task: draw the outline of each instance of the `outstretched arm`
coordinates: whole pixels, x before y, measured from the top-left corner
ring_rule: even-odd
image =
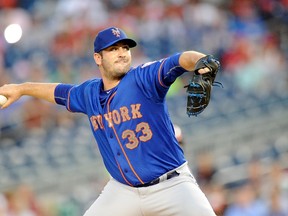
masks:
[[[8,99],[8,101],[1,107],[2,109],[6,108],[19,99],[20,97],[25,95],[30,96],[50,102],[56,104],[54,97],[54,93],[55,89],[58,84],[59,83],[41,83],[25,82],[27,83],[17,84],[7,84],[0,87],[0,95],[5,95]]]

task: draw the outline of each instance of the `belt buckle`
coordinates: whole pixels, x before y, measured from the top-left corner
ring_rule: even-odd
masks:
[[[157,178],[157,179],[150,181],[152,182],[147,183],[148,185],[149,186],[154,185],[160,183],[160,178]]]
[[[158,179],[155,179],[149,182],[142,184],[134,186],[138,188],[141,187],[146,187],[158,184],[160,182],[160,178],[156,178]]]
[[[175,170],[172,172],[167,174],[167,180],[175,177],[181,175]]]
[[[181,175],[175,170],[169,173],[167,173],[166,179],[160,180],[160,178],[155,179],[147,183],[138,185],[134,187],[146,187],[150,186],[155,185],[167,179],[167,180],[175,177]]]

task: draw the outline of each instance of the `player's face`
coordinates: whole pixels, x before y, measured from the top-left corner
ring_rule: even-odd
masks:
[[[128,45],[123,43],[118,43],[114,45],[113,45],[102,51],[101,59],[98,63],[99,67],[102,72],[102,76],[109,79],[110,80],[118,80],[120,79],[127,73],[131,66],[131,54],[130,49]]]

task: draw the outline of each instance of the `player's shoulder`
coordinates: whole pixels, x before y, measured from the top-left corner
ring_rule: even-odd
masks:
[[[160,59],[160,60],[149,61],[144,63],[142,63],[138,65],[131,68],[128,72],[128,74],[140,73],[144,71],[155,70],[158,66],[159,68],[159,66],[163,60],[164,59]]]
[[[80,85],[88,86],[91,85],[99,85],[101,82],[101,78],[92,78],[94,79],[89,79],[81,83]]]
[[[137,69],[147,69],[151,68],[158,67],[164,62],[170,62],[170,61],[174,62],[174,61],[178,63],[179,58],[181,54],[182,53],[176,53],[174,54],[157,60],[151,61],[149,61],[141,64],[138,66],[134,68]]]
[[[90,89],[94,88],[100,85],[101,81],[101,79],[99,78],[92,78],[94,79],[89,79],[85,81],[84,81],[78,85],[76,85],[77,88],[86,91]]]

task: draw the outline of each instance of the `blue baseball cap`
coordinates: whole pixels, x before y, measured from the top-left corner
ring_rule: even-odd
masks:
[[[116,43],[121,41],[122,42],[126,43],[130,48],[134,47],[138,44],[132,39],[128,38],[124,31],[118,28],[114,27],[110,27],[99,32],[96,37],[94,41],[94,52],[97,53],[104,49],[109,47]]]

